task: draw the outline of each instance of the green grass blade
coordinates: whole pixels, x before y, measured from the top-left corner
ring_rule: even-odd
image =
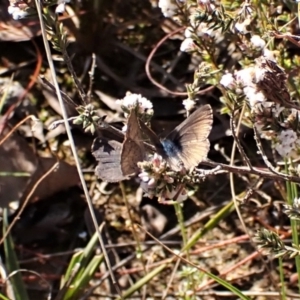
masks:
[[[14,250],[14,244],[10,234],[8,234],[4,242],[5,263],[8,273],[9,274],[20,269],[15,251]],[[22,278],[21,274],[20,272],[16,272],[13,276],[10,277],[10,281],[12,285],[15,297],[16,300],[29,300]],[[3,235],[6,231],[8,226],[7,219],[7,209],[4,209],[3,214]]]

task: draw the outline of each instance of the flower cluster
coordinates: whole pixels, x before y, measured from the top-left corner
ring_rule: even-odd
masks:
[[[134,108],[138,108],[138,113],[141,115],[147,115],[151,118],[153,114],[153,106],[151,102],[140,94],[133,94],[129,92],[127,92],[125,97],[122,99],[116,101],[116,103],[120,105],[126,114],[128,114],[131,109]]]
[[[179,1],[173,0],[159,0],[158,5],[162,12],[165,17],[172,17],[176,15],[178,11],[178,6],[180,3]]]
[[[31,3],[30,2],[22,0],[9,0],[10,4],[8,8],[8,13],[12,15],[12,18],[16,20],[23,19],[36,14],[36,11],[34,5],[29,6],[28,3]],[[57,0],[56,2],[57,6],[55,12],[58,13],[63,13],[65,10],[65,4],[71,1],[69,0]],[[49,2],[49,5],[55,4],[55,1],[51,1],[53,2]],[[45,3],[42,4],[45,5]]]
[[[31,15],[33,13],[35,13],[35,10],[30,7],[23,1],[10,1],[10,4],[8,8],[8,13],[11,14],[13,19],[16,20],[22,19],[27,17]]]
[[[245,1],[240,10],[237,14],[236,19],[235,17],[235,22],[234,26],[237,31],[241,34],[246,34],[251,31],[249,31],[250,25],[252,21],[254,18],[253,10],[251,6],[249,5],[249,1]]]
[[[184,106],[186,111],[189,112],[194,108],[196,103],[195,100],[193,100],[189,98],[188,98],[184,100],[183,101],[183,106]]]
[[[197,39],[206,40],[211,40],[215,39],[220,36],[221,30],[212,27],[208,22],[204,22],[200,16],[199,18],[199,9],[201,8],[201,4],[196,11],[190,15],[190,26],[185,29],[184,35],[184,39],[179,49],[183,52],[193,52],[198,48],[197,43]],[[209,2],[205,3],[201,3],[205,12],[205,14],[209,14],[215,9],[215,5]]]
[[[237,95],[244,95],[250,108],[255,125],[263,138],[269,139],[273,142],[273,146],[280,156],[287,158],[297,157],[300,150],[300,128],[298,129],[299,118],[298,115],[298,105],[291,100],[287,87],[287,77],[283,69],[277,64],[275,60],[271,60],[263,56],[255,59],[255,65],[243,69],[232,74],[228,73],[223,76],[219,83],[227,89]],[[264,43],[257,37],[254,39],[257,47],[264,47]]]
[[[164,202],[167,200],[185,201],[188,197],[186,189],[176,179],[176,173],[170,170],[165,162],[161,156],[155,154],[150,161],[139,163],[139,166],[142,171],[139,175],[141,182],[141,186],[144,191],[149,198],[153,198],[155,196],[159,197],[160,202]]]

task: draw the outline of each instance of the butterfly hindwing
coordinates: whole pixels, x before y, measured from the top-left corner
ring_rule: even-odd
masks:
[[[111,140],[101,137],[95,139],[92,148],[92,153],[98,162],[98,165],[95,171],[97,176],[103,180],[109,182],[116,182],[129,179],[131,175],[135,174],[139,171],[137,163],[144,160],[145,153],[137,118],[136,111],[132,108],[127,121],[127,131],[126,131],[123,143],[121,143],[115,140]]]
[[[101,137],[102,138],[96,138],[93,143],[92,148],[92,153],[98,162],[95,172],[98,177],[104,181],[111,182],[116,182],[121,181],[127,179],[123,174],[121,170],[121,158],[122,144],[114,140],[109,140],[105,138]]]

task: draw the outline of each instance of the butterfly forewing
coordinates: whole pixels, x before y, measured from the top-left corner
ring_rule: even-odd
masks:
[[[139,121],[139,124],[142,131],[147,135],[151,142],[154,146],[156,150],[158,155],[164,156],[164,153],[163,148],[161,142],[159,138],[156,134],[156,133],[151,130],[153,129],[151,129],[141,121]]]
[[[213,118],[212,111],[210,105],[205,105],[197,110],[188,118],[181,124],[176,129],[178,132],[179,143],[181,146],[182,151],[179,152],[178,155],[180,159],[183,163],[186,169],[192,168],[198,165],[202,160],[206,158],[209,150],[210,144],[208,138],[210,132],[212,127]]]
[[[167,145],[165,141],[171,141],[174,146],[171,151],[166,151],[169,154],[166,158],[171,168],[178,171],[183,165],[186,169],[190,169],[198,165],[202,160],[206,158],[208,153],[210,144],[208,138],[208,136],[211,130],[213,118],[212,111],[210,105],[205,105],[197,110],[178,126],[162,141],[163,145]],[[167,150],[166,147],[163,148]]]
[[[212,110],[210,105],[204,105],[191,114],[190,116],[174,129],[166,138],[174,141],[180,139],[188,140],[192,140],[196,139],[200,141],[205,140],[208,136],[211,130],[213,119]]]
[[[126,175],[131,175],[136,174],[139,170],[137,163],[142,161],[144,160],[144,156],[142,151],[140,147],[135,141],[128,138],[124,144],[123,147],[121,158],[121,169],[123,174]]]
[[[137,163],[144,160],[145,152],[143,143],[137,117],[136,110],[132,109],[129,115],[127,123],[127,128],[121,156],[121,170],[124,175],[131,175],[137,173],[139,169],[138,168]]]

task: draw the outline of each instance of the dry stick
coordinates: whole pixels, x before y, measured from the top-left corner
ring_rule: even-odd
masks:
[[[253,170],[253,168],[249,158],[248,157],[245,152],[236,134],[236,126],[235,128],[234,118],[237,111],[233,110],[232,115],[230,118],[230,127],[232,134],[232,135],[240,153],[242,157],[242,158],[246,163],[250,170]],[[239,125],[240,127],[240,122]],[[242,116],[242,113],[241,114]]]
[[[39,121],[34,115],[30,115],[26,117],[18,123],[6,134],[4,138],[0,140],[0,146],[12,135],[14,131],[29,119],[31,119],[33,121]]]
[[[10,106],[10,107],[5,114],[5,117],[3,123],[5,124],[13,110],[18,106],[28,93],[37,81],[38,75],[41,69],[42,63],[42,55],[35,41],[28,36],[27,31],[26,33],[24,29],[23,31],[31,40],[35,48],[37,60],[36,66],[33,75],[29,78],[31,78],[25,90],[18,98],[17,102]],[[5,125],[1,128],[0,129],[0,135],[1,135],[5,127],[4,128]]]
[[[88,101],[90,102],[91,97],[92,93],[93,82],[94,80],[94,76],[96,65],[96,56],[94,52],[92,55],[92,59],[91,70],[89,72],[89,79],[90,77],[89,83],[89,87],[88,91],[87,96]]]
[[[162,299],[163,300],[167,297],[169,290],[171,287],[177,271],[179,267],[181,261],[179,260],[177,260],[169,280],[166,288],[163,294]],[[178,221],[180,222],[179,226],[181,230],[182,235],[182,239],[185,245],[184,246],[186,245],[186,241],[185,232],[182,232],[184,229],[181,228],[184,227],[184,224],[181,224],[180,216],[178,214],[178,210],[181,208],[175,208]],[[184,187],[183,183],[182,185],[181,183],[178,188],[178,190],[175,196],[173,201],[177,201],[177,199],[182,191]],[[190,259],[189,252],[189,250],[186,250],[186,254],[188,259]],[[195,290],[195,286],[193,278],[191,280],[192,282],[193,290]],[[179,200],[178,203],[180,203]]]
[[[150,69],[151,61],[157,50],[168,38],[185,29],[185,27],[181,27],[177,29],[170,33],[169,33],[158,42],[150,53],[147,59],[145,66],[145,70],[149,80],[156,86],[164,91],[169,93],[173,95],[185,96],[189,96],[187,92],[175,92],[168,89],[159,83],[152,77]],[[205,94],[207,92],[215,88],[212,86],[198,92],[197,91],[197,95]]]
[[[300,177],[291,175],[288,175],[281,173],[278,175],[266,171],[262,169],[260,169],[253,167],[253,169],[252,170],[247,167],[242,167],[232,166],[220,163],[218,163],[208,159],[207,159],[203,161],[202,160],[201,164],[212,167],[216,167],[219,166],[225,171],[239,174],[243,174],[258,175],[258,176],[270,179],[277,180],[292,181],[290,182],[300,183]]]
[[[105,247],[97,221],[93,208],[93,205],[91,200],[89,194],[80,165],[80,163],[68,121],[68,117],[67,114],[56,78],[56,73],[55,69],[51,55],[50,47],[47,39],[47,35],[41,9],[42,4],[40,0],[35,0],[35,2],[40,22],[43,40],[49,65],[57,96],[61,107],[66,129],[72,152],[80,179],[88,205],[89,209],[96,231],[97,231],[99,240],[105,259],[112,281],[115,286],[117,291],[122,299],[121,291],[119,286],[111,269],[110,263],[108,257]],[[81,97],[84,92],[79,88],[81,92]],[[72,65],[71,68],[73,70]],[[70,63],[70,61],[67,62]]]
[[[139,241],[138,234],[134,225],[134,219],[130,209],[130,207],[126,194],[125,188],[123,182],[120,182],[119,184],[119,188],[120,187],[123,200],[127,209],[127,212],[131,223],[130,224],[132,231],[133,237],[136,242],[136,246],[137,248],[136,252],[140,254],[138,255],[139,259],[140,263],[141,262],[143,270],[144,276],[148,275],[147,274],[147,270],[146,267],[144,263],[145,262],[144,258],[141,254],[143,253],[142,247],[142,243]],[[143,293],[145,296],[146,292],[146,286],[144,286],[143,289]]]
[[[256,249],[257,249],[257,245],[254,242],[244,221],[239,208],[236,197],[234,183],[233,173],[230,173],[230,184],[232,196],[236,210],[237,214],[242,225],[244,231],[249,237],[251,245]],[[231,158],[231,165],[234,160],[236,147],[238,144],[241,147],[238,149],[243,151],[239,153],[245,157],[243,157],[245,161],[249,161],[249,165],[248,166],[251,170],[251,164],[249,160],[242,148],[239,141],[235,131],[234,121],[232,120],[231,122],[232,127],[231,129],[233,133],[234,141],[232,153]],[[275,281],[270,271],[269,268],[263,259],[262,254],[257,250],[258,254],[262,262],[265,267],[270,273],[270,279],[275,289],[276,287]],[[240,116],[237,128],[238,133],[239,131],[242,120],[246,106],[246,103],[244,103]],[[233,119],[233,115],[232,118]]]
[[[28,195],[27,196],[18,213],[12,222],[7,229],[5,233],[0,241],[0,245],[2,244],[9,233],[17,221],[24,210],[26,206],[34,192],[42,181],[56,169],[59,164],[57,162],[38,180],[35,184]]]
[[[139,59],[144,62],[146,62],[146,58],[142,53],[135,51],[128,46],[124,44],[117,41],[113,41],[112,44],[118,47],[119,47],[124,50],[129,52],[131,54]],[[164,77],[168,76],[169,81],[173,83],[174,84],[178,85],[178,79],[177,79],[170,73],[169,73],[162,67],[158,64],[153,61],[151,61],[151,66],[156,70],[161,73]],[[1,76],[1,72],[0,74]]]
[[[171,289],[173,281],[175,277],[177,271],[180,265],[181,261],[181,260],[178,259],[176,262],[172,272],[170,278],[164,291],[161,298],[162,300],[166,299],[166,298],[168,295],[170,289]],[[195,289],[194,285],[193,283],[193,286]]]
[[[20,272],[25,272],[33,274],[37,276],[40,280],[42,282],[46,283],[48,287],[49,291],[47,298],[47,300],[51,300],[52,290],[52,286],[50,284],[42,275],[35,271],[26,269],[19,269],[10,273],[8,277],[5,280],[3,284],[5,284],[7,280],[9,280],[11,277]]]
[[[239,143],[237,135],[235,131],[239,132],[246,104],[245,102],[242,109],[242,110],[240,114],[240,119],[239,117],[237,128],[235,128],[233,119],[234,115],[231,116],[231,120],[230,124],[232,132],[234,138],[234,142],[232,148],[230,163],[232,165],[234,161],[237,145]],[[231,194],[237,214],[240,221],[243,229],[246,234],[250,237],[250,234],[242,217],[237,200],[236,194],[235,191],[234,180],[233,173],[230,173],[230,186]],[[245,155],[244,160],[247,161],[246,157],[247,157],[243,150],[241,154],[241,155]],[[247,166],[250,168],[251,164]]]
[[[54,93],[56,93],[55,86],[43,76],[42,75],[38,78],[40,78],[41,84],[47,87]],[[75,107],[76,108],[78,106],[67,94],[60,90],[60,93],[63,99],[69,104]]]
[[[279,172],[276,170],[268,159],[266,155],[262,146],[258,131],[257,130],[256,126],[253,126],[255,140],[258,148],[262,157],[264,161],[264,162],[270,171],[278,176],[283,177],[284,177],[285,180],[288,180],[287,175],[283,173]]]
[[[243,235],[241,236],[235,237],[225,241],[221,242],[217,242],[211,245],[202,247],[200,249],[194,250],[189,253],[192,254],[190,255],[199,257],[199,254],[201,254],[215,249],[224,247],[227,245],[235,244],[241,242],[241,243],[245,240],[249,239],[248,235]],[[148,269],[153,269],[163,264],[172,262],[174,258],[166,258],[148,265]],[[124,274],[133,274],[142,271],[142,267],[134,267],[129,269],[128,270],[127,268],[126,273],[120,273],[121,275]],[[184,256],[187,254],[183,253],[181,254]],[[236,265],[235,265],[230,268],[235,268]],[[240,261],[237,265],[241,265]],[[165,241],[163,245],[167,245],[165,243]]]
[[[259,256],[262,254],[258,251],[256,251],[242,260],[238,263],[231,267],[226,269],[225,271],[220,272],[219,277],[222,277],[234,270],[238,268],[246,263],[251,260],[252,260],[258,256]],[[209,280],[200,286],[197,290],[198,291],[199,291],[211,284],[215,282],[215,280],[211,279]]]
[[[83,89],[81,84],[75,72],[69,56],[66,50],[66,48],[65,46],[63,50],[62,48],[62,52],[64,60],[71,75],[77,88],[82,101],[85,104],[87,104],[87,96]],[[35,1],[39,1],[41,0],[37,0]]]

